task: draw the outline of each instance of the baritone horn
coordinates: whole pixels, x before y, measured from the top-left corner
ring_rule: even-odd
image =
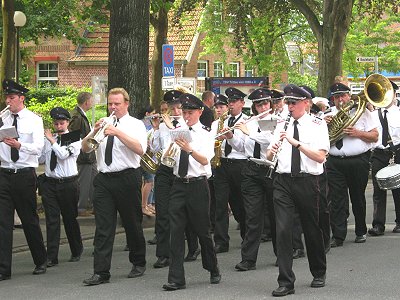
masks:
[[[94,136],[87,139],[87,143],[89,148],[90,148],[90,151],[97,150],[100,144],[105,138],[106,137],[105,133],[105,129],[110,125],[111,125],[115,126],[117,122],[117,118],[114,114],[114,110],[108,117],[104,118],[103,118],[102,122],[98,131]]]

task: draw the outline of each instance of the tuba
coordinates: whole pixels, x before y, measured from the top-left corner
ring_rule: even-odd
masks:
[[[333,145],[339,140],[343,138],[345,134],[342,130],[355,124],[364,112],[368,101],[369,102],[376,107],[387,107],[393,100],[394,94],[394,90],[389,80],[385,76],[378,74],[372,74],[366,79],[365,83],[364,90],[357,95],[352,95],[350,101],[339,108],[338,114],[334,115],[328,125],[330,144]],[[356,110],[354,115],[350,116],[350,112],[354,107]]]

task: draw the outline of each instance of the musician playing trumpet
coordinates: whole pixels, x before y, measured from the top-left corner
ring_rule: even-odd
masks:
[[[368,229],[369,236],[379,236],[383,235],[385,231],[386,211],[387,191],[379,188],[376,177],[377,172],[383,168],[388,166],[392,158],[396,164],[400,164],[400,113],[399,108],[395,105],[396,101],[395,91],[393,94],[393,100],[387,107],[378,109],[373,112],[373,116],[378,124],[378,128],[379,136],[378,141],[375,145],[371,158],[371,165],[373,185],[373,215],[372,228]],[[400,233],[400,188],[392,189],[395,211],[395,220],[396,224],[392,231],[394,233]],[[393,82],[391,82],[394,91],[398,90],[398,86]]]
[[[290,83],[284,90],[287,104],[292,116],[287,127],[287,131],[282,131],[285,122],[279,122],[274,132],[273,140],[266,155],[270,161],[275,153],[277,157],[276,176],[273,183],[273,198],[276,221],[276,242],[279,271],[278,281],[279,287],[272,292],[272,296],[284,296],[295,292],[294,288],[295,276],[292,269],[293,257],[293,247],[292,243],[294,212],[296,208],[299,213],[305,239],[310,270],[314,278],[310,287],[321,287],[325,286],[326,258],[322,233],[318,221],[318,205],[321,197],[326,197],[319,187],[320,181],[320,176],[323,172],[323,164],[329,149],[329,139],[327,127],[325,121],[316,119],[305,112],[310,95],[307,91]]]

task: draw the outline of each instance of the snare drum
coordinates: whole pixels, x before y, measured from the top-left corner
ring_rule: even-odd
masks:
[[[377,183],[380,188],[381,189],[385,190],[389,190],[396,189],[400,187],[400,164],[390,164],[390,165],[384,168],[383,168],[377,172],[376,177]]]

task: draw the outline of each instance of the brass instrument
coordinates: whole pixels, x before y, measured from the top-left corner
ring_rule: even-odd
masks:
[[[178,155],[180,152],[180,148],[175,142],[171,142],[171,143],[161,160],[163,164],[171,168],[175,166]],[[170,115],[164,114],[163,113],[162,117],[166,126],[171,130],[175,129],[171,120],[171,117]],[[171,116],[174,118],[176,118],[175,116]]]
[[[212,168],[216,168],[220,166],[221,165],[221,161],[220,161],[222,154],[222,142],[224,141],[216,140],[215,139],[214,152],[215,154],[210,163]],[[225,121],[229,113],[229,110],[228,110],[225,112],[219,117],[218,126],[217,132],[219,132],[223,129],[224,125],[224,121]]]
[[[161,162],[162,151],[161,150],[155,153],[154,153],[150,150],[149,146],[146,151],[141,158],[140,164],[143,170],[144,170],[149,173],[154,174],[155,174]]]
[[[0,119],[3,120],[9,117],[11,114],[10,109],[9,111],[10,105],[8,105],[1,111],[0,112]]]
[[[344,137],[343,129],[344,129],[355,124],[364,112],[368,101],[369,102],[376,107],[387,107],[393,100],[394,94],[394,90],[389,80],[385,76],[378,74],[371,74],[366,80],[364,90],[357,95],[351,96],[351,100],[347,103],[340,107],[338,113],[334,115],[328,125],[329,136],[331,145],[334,145],[336,142]],[[350,111],[355,107],[357,112],[352,116],[350,116]]]
[[[109,117],[103,118],[102,122],[98,131],[94,136],[87,139],[87,143],[89,148],[90,148],[90,151],[97,150],[97,149],[102,141],[104,140],[106,136],[104,132],[106,128],[110,125],[114,125],[115,126],[117,122],[117,118],[114,114],[114,110],[110,115]]]

